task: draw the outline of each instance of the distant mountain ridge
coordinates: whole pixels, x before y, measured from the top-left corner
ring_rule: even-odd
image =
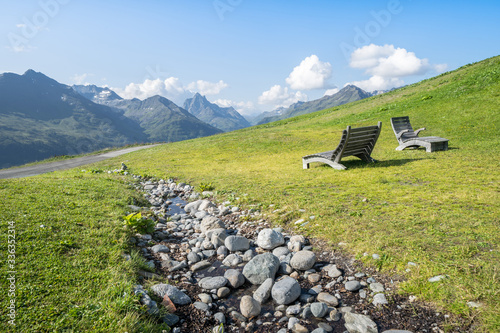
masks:
[[[72,88],[81,95],[94,102],[94,103],[107,105],[115,101],[120,100],[124,99],[121,97],[112,90],[106,87],[99,87],[95,85],[73,85]]]
[[[196,93],[193,98],[186,99],[183,106],[187,111],[199,119],[223,131],[227,132],[251,126],[251,124],[232,107],[221,107],[216,104],[209,102],[205,97],[198,93]]]
[[[147,142],[147,138],[142,129],[137,123],[106,106],[96,104],[77,93],[70,87],[32,70],[28,70],[22,75],[11,73],[0,74],[0,167],[2,168],[34,161],[57,155],[68,155],[85,153],[113,146],[123,146],[127,144]]]
[[[112,107],[123,111],[125,116],[139,123],[151,141],[162,141],[171,142],[178,141],[221,133],[222,131],[202,121],[168,99],[157,95],[142,101],[138,99],[126,100],[116,100],[108,104]]]
[[[306,114],[352,102],[366,98],[371,97],[371,94],[353,85],[347,85],[335,94],[331,95],[327,95],[319,99],[307,102],[302,102],[300,101],[292,105],[287,109],[282,111],[280,115],[276,115],[264,118],[257,123],[259,124],[263,124],[293,117],[304,114]]]

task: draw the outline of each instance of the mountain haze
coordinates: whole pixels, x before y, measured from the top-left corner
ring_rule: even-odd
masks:
[[[29,70],[22,75],[11,73],[0,74],[0,168],[12,166],[47,158],[56,155],[65,155],[85,153],[113,146],[122,146],[132,143],[139,143],[146,142],[147,138],[138,124],[108,107],[94,103],[77,93],[69,86],[61,84],[43,74]]]
[[[193,98],[187,99],[184,103],[184,109],[199,119],[223,131],[227,132],[251,126],[251,124],[232,107],[221,107],[216,104],[209,102],[206,97],[196,93]]]

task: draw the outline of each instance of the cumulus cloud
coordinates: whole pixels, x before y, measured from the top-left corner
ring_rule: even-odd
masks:
[[[124,88],[113,88],[114,91],[125,99],[137,98],[142,100],[153,96],[158,95],[165,97],[173,101],[178,105],[183,103],[186,98],[190,98],[194,93],[198,92],[203,95],[215,95],[228,86],[226,83],[221,80],[218,82],[212,82],[201,80],[196,81],[191,83],[186,86],[181,82],[179,78],[174,77],[170,77],[164,80],[158,79],[146,79],[141,83],[130,83]]]
[[[216,95],[220,93],[220,91],[228,87],[226,83],[221,80],[218,82],[210,82],[202,80],[198,80],[198,81],[190,83],[186,88],[193,92],[198,92],[203,95]]]
[[[233,107],[239,113],[243,115],[252,115],[256,113],[259,113],[261,111],[256,110],[254,105],[255,104],[249,101],[245,102],[244,101],[240,102],[236,102],[228,99],[218,99],[213,102],[214,103],[221,107]]]
[[[332,95],[336,94],[339,90],[339,88],[334,88],[326,90],[323,96]]]
[[[316,55],[311,55],[303,60],[300,65],[295,67],[286,80],[286,82],[293,90],[308,90],[326,88],[328,85],[327,81],[332,77],[332,67],[330,63],[320,61]]]
[[[351,54],[350,65],[353,68],[365,69],[366,74],[372,75],[368,80],[352,82],[348,84],[353,84],[367,91],[388,89],[404,85],[403,77],[418,75],[423,75],[433,71],[440,73],[447,69],[447,64],[432,65],[427,58],[419,59],[414,52],[410,52],[403,48],[397,48],[392,45],[384,45],[382,46],[371,44],[357,49]]]
[[[296,102],[301,101],[307,101],[308,98],[307,95],[299,91],[295,92],[289,91],[288,87],[283,87],[280,85],[275,85],[268,90],[263,92],[258,98],[259,104],[271,105],[275,108],[282,107],[287,107]]]

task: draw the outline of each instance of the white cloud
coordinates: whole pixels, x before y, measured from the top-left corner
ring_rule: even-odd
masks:
[[[208,81],[200,80],[191,83],[186,86],[181,82],[179,78],[174,77],[170,77],[164,80],[159,79],[146,79],[141,83],[130,83],[124,88],[113,88],[114,91],[122,97],[126,99],[138,98],[142,100],[157,95],[165,97],[171,100],[175,103],[182,106],[186,98],[192,97],[193,93],[198,92],[203,95],[215,95],[228,86],[226,83],[221,80],[218,82],[213,83]]]
[[[84,81],[90,76],[92,76],[92,74],[85,73],[80,75],[76,74],[71,77],[71,80],[75,83],[73,84],[80,85],[84,85],[82,84],[88,85],[89,83]]]
[[[261,104],[271,105],[275,108],[282,107],[287,107],[296,102],[301,101],[307,101],[308,98],[307,95],[299,91],[295,92],[290,92],[288,87],[282,87],[279,85],[275,85],[268,90],[269,91],[264,91],[258,99],[260,105]]]
[[[371,92],[377,90],[386,90],[391,89],[395,87],[399,87],[404,85],[404,81],[399,78],[388,78],[376,75],[375,75],[366,80],[360,81],[356,81],[345,84],[348,85],[354,85],[368,92]]]
[[[332,73],[332,67],[330,63],[320,61],[316,55],[311,55],[310,57],[306,57],[300,64],[301,65],[295,67],[286,80],[286,82],[293,90],[308,90],[324,88],[328,86],[327,80],[331,79]]]
[[[220,93],[220,91],[228,87],[226,83],[221,80],[218,82],[211,82],[202,80],[198,80],[198,81],[190,83],[186,88],[193,92],[198,92],[202,95],[216,95]]]
[[[260,111],[256,110],[254,105],[255,104],[249,101],[245,102],[237,102],[227,99],[218,99],[213,102],[214,103],[221,107],[233,107],[239,113],[243,115],[252,115],[258,113],[260,113]]]
[[[331,95],[336,94],[339,90],[339,88],[334,88],[326,90],[323,96]]]
[[[433,71],[440,73],[448,68],[446,64],[435,65],[431,65],[427,58],[419,59],[414,52],[410,52],[403,48],[397,48],[391,45],[378,46],[380,45],[371,44],[357,49],[351,55],[350,66],[356,68],[365,69],[365,73],[372,76],[367,80],[359,81],[347,83],[355,85],[367,91],[380,90],[384,90],[404,85],[403,77],[418,75],[423,75]]]

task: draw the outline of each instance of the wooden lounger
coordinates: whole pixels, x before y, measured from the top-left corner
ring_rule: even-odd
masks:
[[[426,152],[430,152],[448,149],[448,139],[433,136],[427,137],[418,137],[419,132],[426,129],[424,128],[419,129],[416,131],[414,131],[410,123],[408,115],[403,117],[395,117],[391,118],[391,124],[394,132],[398,141],[399,146],[395,149],[399,151],[408,148],[417,148],[421,146],[426,148]]]
[[[355,156],[367,162],[376,162],[371,156],[372,151],[379,136],[381,128],[381,123],[379,120],[378,125],[358,128],[352,128],[349,126],[344,130],[339,145],[335,150],[309,155],[303,157],[303,168],[308,169],[311,162],[319,162],[327,164],[333,168],[339,170],[343,170],[347,169],[344,165],[340,164],[340,160],[344,157],[351,156]]]

